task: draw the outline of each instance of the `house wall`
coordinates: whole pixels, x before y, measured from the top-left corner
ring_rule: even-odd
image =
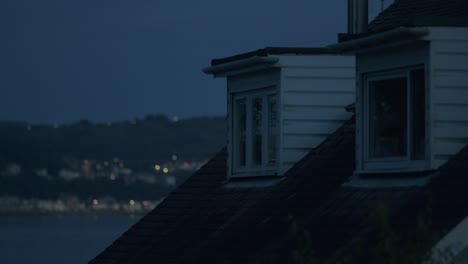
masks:
[[[468,144],[468,29],[464,28],[431,28],[428,38],[431,42],[430,47],[430,61],[432,118],[431,122],[433,130],[431,141],[433,146],[432,159],[433,168],[437,168],[444,163],[452,156],[456,154],[460,149]]]
[[[350,113],[346,112],[345,107],[355,101],[355,61],[354,56],[324,55],[298,56],[284,56],[279,56],[278,64],[281,68],[279,111],[280,115],[280,145],[279,149],[280,175],[288,170],[311,150],[323,141],[328,135],[332,133],[351,117]]]

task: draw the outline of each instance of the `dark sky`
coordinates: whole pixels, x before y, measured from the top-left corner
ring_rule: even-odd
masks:
[[[20,120],[35,123],[70,123],[85,118],[97,122],[124,120],[160,113],[181,118],[205,115],[224,115],[226,111],[226,88],[224,79],[215,79],[201,72],[202,68],[208,66],[212,58],[224,57],[268,46],[302,46],[313,47],[326,45],[336,41],[336,33],[346,31],[346,0],[313,1],[309,0],[196,0],[1,0],[0,5],[0,120]],[[380,0],[370,0],[371,17],[380,10]]]

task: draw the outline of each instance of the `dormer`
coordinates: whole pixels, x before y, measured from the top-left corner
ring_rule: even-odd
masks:
[[[468,20],[465,15],[468,7],[464,1],[458,0],[450,1],[436,0],[434,1],[397,1],[369,24],[369,31],[364,34],[347,36],[345,41],[330,47],[342,52],[348,52],[355,55],[357,71],[356,76],[357,85],[356,96],[356,140],[357,174],[363,174],[413,172],[436,170],[468,143]],[[444,14],[437,11],[444,9]]]
[[[212,74],[216,77],[223,77],[227,78],[228,146],[228,177],[281,176],[343,123],[352,116],[344,107],[354,102],[355,68],[355,57],[336,54],[322,48],[266,48],[260,50],[212,61],[211,66],[204,69],[205,73]]]

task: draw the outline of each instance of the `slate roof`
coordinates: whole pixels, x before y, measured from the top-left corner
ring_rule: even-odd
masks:
[[[400,27],[434,26],[468,26],[468,1],[464,0],[395,0],[395,2],[377,16],[369,25],[368,29],[370,33],[378,32]]]
[[[322,259],[342,256],[358,241],[371,233],[371,228],[363,214],[373,202],[379,201],[388,208],[397,229],[414,228],[423,209],[431,207],[430,222],[434,228],[448,230],[457,224],[468,212],[468,146],[440,169],[429,184],[423,187],[360,188],[346,185],[353,173],[355,147],[354,120],[350,120],[294,166],[285,176],[284,180],[275,186],[258,188],[226,188],[226,152],[225,148],[176,190],[154,210],[144,217],[90,263],[271,263],[291,263],[291,252],[303,248],[308,242],[292,231],[292,227],[298,224],[309,233],[314,256]]]
[[[302,194],[310,198],[301,206],[311,206],[324,198],[320,194],[331,188],[336,188],[351,174],[354,167],[354,137],[352,125],[348,123],[298,163],[290,173],[302,179],[301,182],[287,180],[278,186],[258,188],[225,188],[226,180],[226,149],[222,150],[210,161],[165,199],[161,204],[132,227],[90,263],[144,263],[156,261],[163,263],[196,263],[199,259],[206,263],[231,263],[240,258],[249,259],[267,239],[264,234],[275,235],[277,223],[270,220],[280,213],[280,223],[287,224],[287,218],[282,217],[285,209],[279,210],[281,200],[293,199],[295,187],[301,187]],[[308,177],[311,171],[326,177],[326,180],[321,180],[317,177]],[[328,169],[330,164],[343,164],[333,170]],[[268,206],[263,206],[263,201],[268,201]]]

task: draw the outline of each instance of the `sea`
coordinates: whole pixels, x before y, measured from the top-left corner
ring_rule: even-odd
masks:
[[[121,215],[117,216],[87,215],[65,215],[61,216],[53,215],[45,216],[0,216],[0,263],[5,264],[29,264],[33,263],[62,264],[76,264],[87,263],[119,237],[143,216],[137,215]]]

